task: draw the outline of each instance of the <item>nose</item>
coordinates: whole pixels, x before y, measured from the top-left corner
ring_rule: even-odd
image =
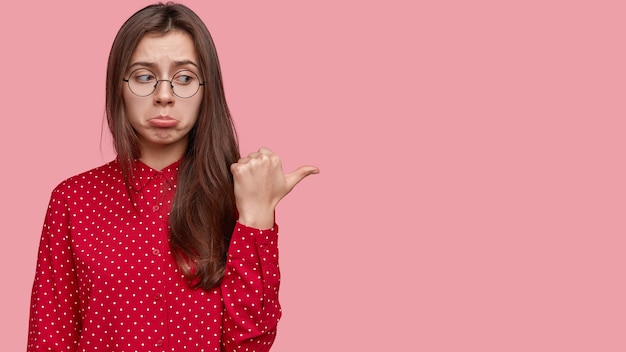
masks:
[[[153,93],[155,104],[166,105],[173,104],[175,97],[174,99],[173,89],[171,81],[167,80],[157,80],[156,85],[155,92]],[[162,82],[164,84],[158,84]]]

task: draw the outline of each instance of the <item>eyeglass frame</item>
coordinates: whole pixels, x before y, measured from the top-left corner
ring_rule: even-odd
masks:
[[[136,93],[130,88],[130,84],[129,80],[135,72],[141,70],[145,70],[151,73],[155,78],[158,77],[154,72],[148,69],[144,68],[138,68],[130,72],[129,79],[123,78],[123,82],[127,83],[129,90],[135,95],[139,97],[147,97],[153,94],[157,89],[158,84],[161,82],[169,82],[173,94],[182,99],[186,99],[195,96],[200,89],[200,87],[205,86],[206,82],[199,82],[198,85],[198,89],[192,95],[185,97],[178,95],[174,89],[173,80],[174,77],[181,72],[186,71],[190,72],[200,81],[200,77],[194,72],[188,69],[183,69],[176,72],[172,75],[171,79],[167,80],[168,79],[156,79],[153,89],[149,94],[145,95],[140,95]]]

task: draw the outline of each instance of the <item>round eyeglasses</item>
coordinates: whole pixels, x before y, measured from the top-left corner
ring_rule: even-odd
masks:
[[[156,89],[160,81],[161,82],[169,82],[172,90],[175,95],[181,98],[189,98],[195,95],[198,91],[200,86],[204,86],[205,83],[200,81],[198,77],[193,71],[187,70],[183,70],[176,72],[170,80],[157,79],[156,74],[149,70],[144,68],[140,68],[131,72],[128,79],[123,79],[124,82],[128,83],[128,86],[131,92],[137,96],[144,97],[151,95]]]

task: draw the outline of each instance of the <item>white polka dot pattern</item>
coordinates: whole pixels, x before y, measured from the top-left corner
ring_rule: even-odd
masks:
[[[237,224],[230,243],[226,273],[221,286],[209,291],[189,288],[187,281],[177,268],[168,243],[168,217],[175,190],[179,161],[158,172],[138,161],[134,170],[134,186],[127,192],[118,162],[114,161],[64,181],[53,191],[43,229],[35,279],[32,293],[28,351],[269,351],[275,337],[276,327],[281,314],[278,298],[280,275],[278,264],[278,228],[259,230]]]

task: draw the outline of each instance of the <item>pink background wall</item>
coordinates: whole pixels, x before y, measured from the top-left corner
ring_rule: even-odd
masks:
[[[283,317],[274,351],[626,351],[625,220],[626,203],[625,8],[622,1],[329,1],[295,1],[237,2],[185,1],[200,14],[213,34],[221,59],[227,95],[237,125],[244,154],[265,145],[280,154],[288,171],[304,163],[318,164],[323,172],[304,181],[280,206]],[[2,157],[0,214],[5,246],[0,246],[2,351],[20,351],[25,349],[30,291],[42,222],[51,189],[65,178],[111,160],[112,153],[106,133],[101,148],[106,57],[116,31],[129,15],[150,2],[113,0],[97,2],[70,0],[54,2],[12,1],[2,6],[0,67],[2,107],[0,147]]]

